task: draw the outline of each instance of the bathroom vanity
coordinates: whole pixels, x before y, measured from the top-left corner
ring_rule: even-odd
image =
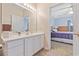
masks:
[[[44,33],[34,33],[30,34],[27,34],[29,35],[23,34],[17,35],[19,34],[15,35],[12,35],[12,34],[8,36],[4,35],[1,36],[1,37],[3,41],[3,54],[6,56],[32,56],[33,55],[43,48],[44,48]]]

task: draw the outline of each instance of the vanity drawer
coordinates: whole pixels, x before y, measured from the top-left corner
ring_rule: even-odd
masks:
[[[24,43],[24,39],[20,39],[16,40],[7,42],[7,48],[10,48],[15,47]]]

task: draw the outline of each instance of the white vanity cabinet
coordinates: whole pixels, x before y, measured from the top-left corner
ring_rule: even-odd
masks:
[[[43,48],[41,45],[41,35],[37,35],[34,40],[34,53],[38,52],[39,50]]]
[[[33,49],[34,45],[33,47],[34,42],[33,39],[35,38],[29,38],[28,41],[28,56],[32,56],[33,54]]]
[[[44,48],[44,37],[45,39],[44,35],[41,35],[41,43],[40,41],[41,46],[39,47]]]
[[[23,56],[24,54],[24,39],[18,39],[14,40],[5,42],[7,43],[2,46],[4,46],[3,51],[4,49],[4,55],[9,56]]]
[[[32,56],[33,55],[41,49],[43,48],[44,42],[43,44],[44,38],[44,34],[43,36],[41,35],[37,35],[35,36],[30,37],[26,39],[25,40],[25,56]]]
[[[25,56],[32,56],[33,54],[33,38],[26,38],[25,41]]]
[[[26,39],[25,40],[24,47],[25,45],[24,51],[25,49],[24,54],[26,56],[28,56],[28,38]]]
[[[2,39],[4,39],[3,47],[3,51],[5,56],[31,56],[38,52],[39,50],[43,48],[44,44],[44,34],[42,33],[37,33],[30,35],[18,36],[11,38],[13,37],[7,38],[6,39],[2,37]]]

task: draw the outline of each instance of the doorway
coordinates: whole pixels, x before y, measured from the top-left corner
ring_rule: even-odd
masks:
[[[73,18],[73,7],[72,9],[73,5],[72,4],[66,3],[58,3],[60,4],[55,4],[55,5],[50,7],[50,21],[49,22],[50,26],[51,30],[50,28],[51,43],[51,50],[53,51],[53,55],[58,56],[56,55],[63,56],[61,55],[68,56],[72,56],[73,54],[73,20],[72,22]]]

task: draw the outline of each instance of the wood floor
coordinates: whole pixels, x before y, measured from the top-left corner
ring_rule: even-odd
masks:
[[[52,47],[49,51],[45,50],[44,49],[38,52],[35,56],[72,56],[73,54],[73,45],[63,43],[52,41]]]

